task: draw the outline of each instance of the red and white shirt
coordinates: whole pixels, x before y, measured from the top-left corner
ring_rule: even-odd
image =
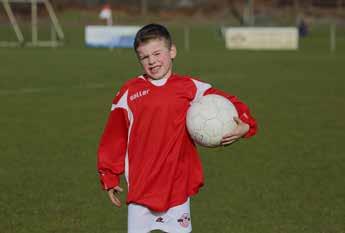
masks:
[[[139,76],[128,81],[119,91],[113,101],[112,108],[100,142],[98,153],[98,168],[100,179],[104,189],[109,189],[119,185],[119,176],[124,173],[128,184],[127,204],[132,203],[143,205],[154,211],[165,211],[172,207],[184,203],[188,197],[197,193],[204,180],[202,168],[196,146],[186,130],[186,113],[191,103],[204,95],[211,94],[219,94],[229,99],[236,107],[241,120],[249,124],[250,128],[245,137],[249,137],[255,134],[257,127],[255,121],[252,117],[247,106],[241,102],[234,96],[213,88],[208,84],[187,76],[172,74],[163,85],[155,85],[144,76]]]

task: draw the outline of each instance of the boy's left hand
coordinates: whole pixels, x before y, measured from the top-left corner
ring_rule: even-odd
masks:
[[[222,147],[223,146],[226,146],[231,144],[233,143],[244,136],[249,130],[249,125],[243,122],[240,118],[236,117],[234,117],[234,121],[237,123],[237,127],[231,132],[225,135],[224,136],[221,142]]]

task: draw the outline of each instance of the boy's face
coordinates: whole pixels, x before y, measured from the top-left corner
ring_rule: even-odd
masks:
[[[170,49],[164,39],[153,39],[141,44],[140,44],[136,51],[139,60],[146,74],[151,78],[157,80],[170,77],[172,70],[172,61],[176,56],[176,48],[173,44]]]

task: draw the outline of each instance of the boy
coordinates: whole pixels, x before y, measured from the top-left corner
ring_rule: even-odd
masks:
[[[176,74],[172,72],[173,62],[176,56],[176,48],[173,44],[168,30],[163,25],[149,24],[140,29],[136,35],[134,46],[135,52],[144,71],[144,74],[128,81],[119,91],[113,101],[112,109],[101,140],[98,153],[98,169],[103,187],[107,192],[112,203],[118,207],[122,205],[117,195],[124,190],[119,185],[119,176],[125,172],[128,189],[127,201],[128,207],[128,233],[146,233],[156,229],[172,233],[184,233],[191,232],[191,223],[189,201],[189,197],[197,193],[199,189],[203,184],[203,176],[201,164],[196,147],[186,129],[185,117],[190,103],[207,94],[218,94],[226,97],[234,104],[238,111],[240,117],[235,119],[237,126],[234,131],[225,136],[222,141],[222,145],[228,145],[244,137],[250,137],[256,133],[256,122],[251,116],[248,108],[235,97],[213,88],[208,84],[189,77]]]

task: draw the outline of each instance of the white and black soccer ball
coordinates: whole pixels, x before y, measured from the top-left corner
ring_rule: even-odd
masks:
[[[186,122],[188,131],[194,141],[198,144],[202,146],[209,147],[215,147],[220,146],[221,141],[224,135],[232,131],[237,125],[233,118],[238,117],[238,113],[235,107],[229,100],[222,96],[214,94],[210,94],[202,97],[191,105],[187,112]]]

